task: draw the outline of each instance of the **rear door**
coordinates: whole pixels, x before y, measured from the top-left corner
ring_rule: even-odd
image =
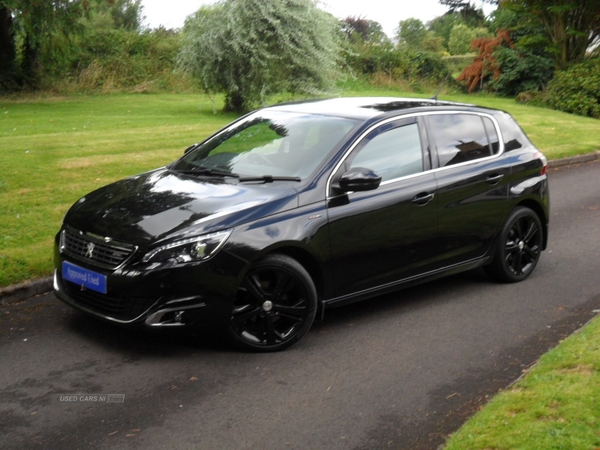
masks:
[[[437,113],[426,116],[428,134],[433,147],[433,163],[437,167],[434,171],[438,189],[438,231],[440,238],[440,267],[445,267],[481,257],[486,254],[500,226],[501,220],[506,215],[510,166],[501,155],[504,146],[499,138],[499,127],[492,117],[484,114],[468,113]]]

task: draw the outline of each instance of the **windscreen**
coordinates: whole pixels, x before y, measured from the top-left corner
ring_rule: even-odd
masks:
[[[282,176],[305,177],[312,173],[349,131],[359,123],[358,120],[322,115],[259,111],[226,129],[190,152],[172,166],[171,170],[192,171],[199,169],[209,169],[244,176]]]

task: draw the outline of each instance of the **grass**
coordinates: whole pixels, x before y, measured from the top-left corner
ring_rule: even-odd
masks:
[[[528,450],[551,449],[579,450],[600,448],[600,318],[596,318],[578,333],[571,336],[541,358],[537,365],[522,379],[507,390],[497,395],[480,411],[446,442],[445,450],[485,449],[506,450],[511,449]]]
[[[0,287],[49,275],[52,269],[52,246],[53,238],[68,207],[89,191],[124,177],[163,165],[176,159],[188,145],[201,140],[235,118],[233,114],[213,113],[222,109],[222,102],[215,105],[204,95],[176,94],[121,94],[100,96],[76,96],[61,98],[30,98],[0,99],[0,231]],[[445,99],[484,105],[506,110],[514,115],[537,146],[550,158],[587,153],[600,148],[600,122],[545,109],[521,105],[509,100],[487,96],[441,95]],[[365,95],[420,96],[387,89],[376,89],[358,86],[358,90],[348,90],[344,95]]]
[[[52,267],[52,245],[54,236],[68,207],[87,192],[120,178],[163,165],[177,158],[188,145],[201,140],[236,117],[220,113],[214,114],[212,102],[202,95],[137,95],[80,96],[55,98],[0,99],[0,287],[51,274]],[[600,375],[600,318],[578,333],[541,359],[540,363],[521,381],[494,399],[448,441],[446,449],[591,449],[600,447]],[[479,95],[471,96],[452,94],[440,98],[504,109],[514,115],[536,145],[551,159],[592,152],[600,149],[600,121],[518,104],[511,100]],[[344,95],[409,96],[431,97],[431,93],[416,95],[390,90],[359,86]]]
[[[64,214],[71,204],[88,192],[117,179],[163,165],[178,158],[187,146],[204,138],[235,118],[235,115],[214,114],[210,100],[201,95],[113,95],[109,96],[81,96],[57,99],[0,100],[0,212],[0,287],[51,274],[53,235],[57,232]]]

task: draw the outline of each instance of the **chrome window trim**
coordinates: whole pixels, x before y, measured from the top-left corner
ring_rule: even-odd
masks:
[[[342,157],[331,172],[327,180],[325,197],[327,200],[338,197],[340,195],[330,195],[332,182],[334,176],[349,156],[360,143],[372,132],[380,127],[395,121],[434,115],[474,115],[487,118],[491,120],[495,128],[499,141],[499,150],[497,154],[474,160],[443,167],[439,167],[382,182],[379,186],[385,186],[398,181],[412,178],[426,174],[439,172],[458,167],[466,166],[498,158],[504,154],[505,148],[504,141],[499,124],[493,115],[489,113],[477,111],[456,111],[449,110],[445,111],[429,111],[397,116],[378,122],[370,127],[359,136]],[[432,149],[428,149],[431,156]],[[346,193],[349,194],[354,191]]]

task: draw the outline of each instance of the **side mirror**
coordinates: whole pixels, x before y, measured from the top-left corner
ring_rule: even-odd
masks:
[[[350,191],[367,191],[377,189],[381,183],[382,177],[378,174],[370,169],[360,167],[356,167],[350,169],[341,176],[338,182],[340,189],[347,192]]]

